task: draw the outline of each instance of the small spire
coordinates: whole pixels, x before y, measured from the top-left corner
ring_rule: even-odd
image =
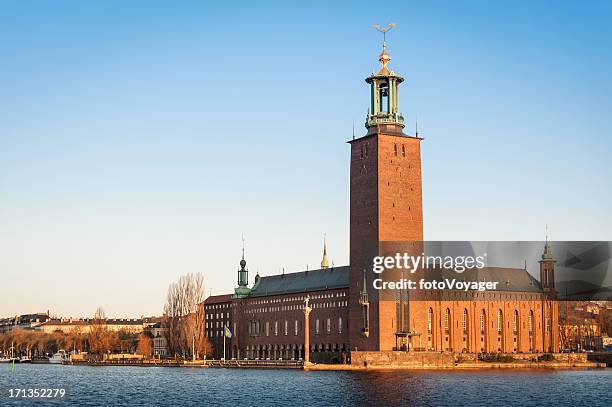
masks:
[[[244,235],[242,235],[242,259],[246,258],[245,257],[245,242]]]
[[[246,263],[247,265],[245,258],[245,240],[243,234],[242,237],[242,258],[240,262],[241,271],[245,271],[246,269]]]
[[[326,234],[324,234],[324,240],[323,257],[321,263],[321,268],[324,269],[328,269],[329,267],[329,261],[327,257],[326,240]]]
[[[552,248],[550,244],[549,237],[549,228],[547,223],[546,226],[546,230],[545,243],[544,250],[542,256],[542,260],[554,260],[552,252]]]
[[[368,294],[367,289],[366,270],[364,268],[363,273],[363,285],[362,289],[360,293],[360,304],[363,305],[368,304],[369,302]]]

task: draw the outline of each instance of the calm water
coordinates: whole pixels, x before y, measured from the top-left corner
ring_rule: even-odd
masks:
[[[6,389],[13,387],[66,387],[69,394],[66,400],[46,405],[70,404],[75,405],[236,405],[317,406],[337,405],[342,406],[367,405],[490,405],[494,406],[505,405],[535,406],[540,405],[580,405],[609,406],[612,398],[612,369],[583,371],[489,371],[467,372],[442,371],[382,372],[310,372],[287,370],[242,370],[186,368],[128,367],[102,367],[43,365],[16,365],[14,373],[4,363],[0,368],[0,388],[4,392],[0,405],[44,405],[40,402],[11,402],[6,397]]]

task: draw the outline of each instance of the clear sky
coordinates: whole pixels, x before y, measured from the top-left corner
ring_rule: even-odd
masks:
[[[357,135],[361,136],[370,94],[364,78],[378,66],[381,39],[371,24],[397,23],[388,38],[391,67],[406,78],[400,90],[400,106],[411,132],[417,115],[422,137],[425,233],[427,240],[542,240],[546,222],[556,240],[612,240],[611,190],[612,113],[612,8],[609,2],[291,2],[122,2],[42,2],[2,1],[0,13],[0,316],[39,311],[75,316],[92,315],[99,304],[113,317],[161,314],[168,284],[186,272],[202,272],[212,293],[227,293],[234,288],[243,232],[251,276],[315,267],[320,261],[323,232],[327,233],[330,258],[338,265],[348,263],[348,145],[354,120]]]

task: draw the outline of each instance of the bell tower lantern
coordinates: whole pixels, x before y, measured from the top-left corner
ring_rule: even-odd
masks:
[[[385,35],[383,42],[383,49],[378,59],[382,66],[376,74],[372,73],[365,81],[370,85],[370,105],[365,125],[370,132],[379,125],[390,125],[399,127],[399,134],[404,127],[404,119],[399,110],[399,96],[398,87],[405,80],[388,68],[388,63],[392,60],[387,51],[386,36],[386,32],[395,26],[392,24],[382,30],[379,26],[374,26]]]

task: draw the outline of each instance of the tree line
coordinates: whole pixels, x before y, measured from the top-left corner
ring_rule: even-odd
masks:
[[[0,351],[7,355],[13,345],[15,355],[49,356],[61,349],[68,351],[87,352],[90,358],[97,359],[108,353],[139,353],[148,357],[153,355],[153,342],[147,332],[134,333],[123,330],[118,331],[110,330],[106,324],[107,317],[100,306],[95,312],[87,331],[74,328],[69,332],[57,331],[49,334],[39,330],[17,329],[0,334]],[[205,331],[204,296],[204,281],[202,273],[190,274],[182,275],[176,282],[171,283],[167,293],[162,324],[167,330],[164,334],[166,339],[168,355],[175,358],[200,359],[211,356],[213,350]]]

